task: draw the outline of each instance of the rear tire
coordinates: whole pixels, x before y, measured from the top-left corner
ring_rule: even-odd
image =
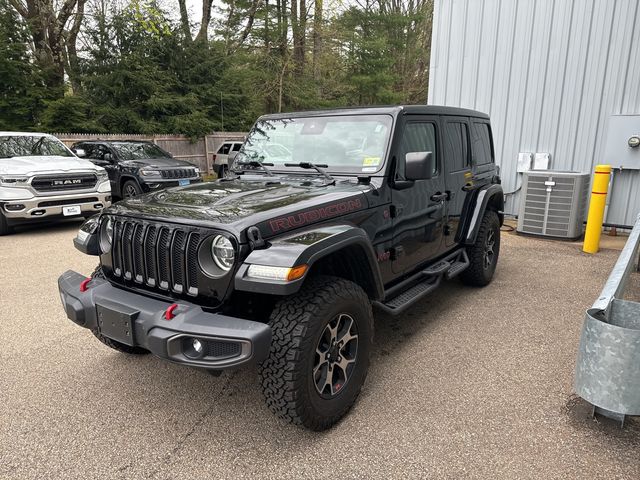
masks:
[[[366,379],[373,336],[373,318],[370,301],[364,291],[355,283],[336,277],[321,276],[308,281],[297,294],[284,298],[277,303],[271,315],[270,323],[273,333],[270,354],[259,369],[263,391],[268,408],[280,418],[316,431],[326,430],[339,421],[352,407]]]
[[[464,271],[460,275],[462,282],[468,285],[475,286],[486,286],[491,282],[496,268],[499,255],[500,245],[500,222],[496,211],[487,210],[483,216],[476,240],[472,246],[467,248],[467,251],[470,262],[470,266]]]
[[[119,352],[134,355],[140,355],[149,354],[149,351],[140,347],[133,347],[111,339],[100,334],[98,329],[90,330],[96,338],[102,343],[110,348]],[[97,266],[90,278],[99,278],[103,279],[106,278],[102,270],[101,266]]]
[[[220,165],[218,168],[218,173],[217,171],[218,178],[223,178],[225,177],[228,170],[228,166],[226,165]]]
[[[13,233],[13,229],[10,225],[9,227],[6,217],[0,212],[0,236],[2,236],[7,235]]]

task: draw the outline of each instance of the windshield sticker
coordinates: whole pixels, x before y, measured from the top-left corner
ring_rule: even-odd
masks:
[[[370,166],[376,166],[380,164],[381,158],[379,157],[365,157],[363,160],[363,164],[362,162],[363,167]]]
[[[377,167],[363,167],[362,170],[364,172],[375,172],[377,171]]]

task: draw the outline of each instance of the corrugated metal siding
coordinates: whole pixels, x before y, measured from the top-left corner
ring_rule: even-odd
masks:
[[[611,114],[640,114],[640,6],[637,0],[436,0],[435,5],[429,92],[429,103],[470,108],[489,113],[492,119],[497,160],[501,167],[505,191],[517,190],[521,180],[515,169],[518,152],[550,152],[552,169],[590,172],[597,163],[615,163],[614,159],[604,159],[608,119]],[[640,171],[617,171],[606,221],[612,223],[631,225],[640,211]],[[516,213],[519,196],[515,194],[506,204],[508,213]]]

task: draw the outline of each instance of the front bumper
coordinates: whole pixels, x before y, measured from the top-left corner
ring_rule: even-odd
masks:
[[[37,196],[24,200],[4,201],[0,202],[0,206],[2,213],[9,221],[14,220],[18,221],[23,220],[37,220],[43,218],[50,217],[63,216],[63,208],[70,206],[79,206],[82,215],[94,214],[111,205],[111,192],[101,193],[94,192],[88,192],[60,195]],[[23,206],[19,209],[13,209],[16,207]]]
[[[145,178],[141,185],[142,188],[145,193],[152,192],[168,188],[176,187],[180,186],[180,179],[173,180],[154,180]],[[202,182],[202,178],[198,177],[194,178],[190,177],[181,180],[189,180],[190,182],[188,185],[194,184]],[[186,184],[181,186],[187,186]]]
[[[233,368],[246,364],[261,362],[268,356],[271,342],[271,328],[266,324],[204,311],[196,305],[180,301],[172,319],[167,321],[165,315],[170,303],[130,292],[113,286],[106,279],[91,279],[85,292],[81,292],[80,284],[87,278],[73,271],[66,271],[58,280],[60,295],[68,318],[82,327],[99,331],[104,335],[117,341],[144,348],[157,356],[180,364],[218,370]],[[193,350],[193,339],[198,339],[203,347],[201,355]]]

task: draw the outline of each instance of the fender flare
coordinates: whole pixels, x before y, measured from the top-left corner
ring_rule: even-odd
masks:
[[[290,295],[299,291],[309,272],[317,262],[331,254],[349,247],[357,246],[364,253],[366,260],[364,268],[368,270],[367,274],[371,276],[373,291],[369,295],[375,299],[382,298],[384,290],[380,272],[374,251],[369,237],[363,229],[347,224],[321,226],[300,231],[270,240],[267,248],[254,250],[247,257],[239,268],[235,275],[234,286],[235,290],[278,295]],[[248,267],[252,264],[285,267],[292,267],[304,264],[309,266],[304,276],[297,280],[289,282],[258,278],[251,278],[247,276]]]
[[[504,197],[502,186],[498,184],[491,184],[485,188],[479,189],[475,199],[475,204],[470,216],[463,240],[464,245],[471,245],[475,243],[483,216],[485,212],[490,204],[496,205],[501,225],[503,221]]]

